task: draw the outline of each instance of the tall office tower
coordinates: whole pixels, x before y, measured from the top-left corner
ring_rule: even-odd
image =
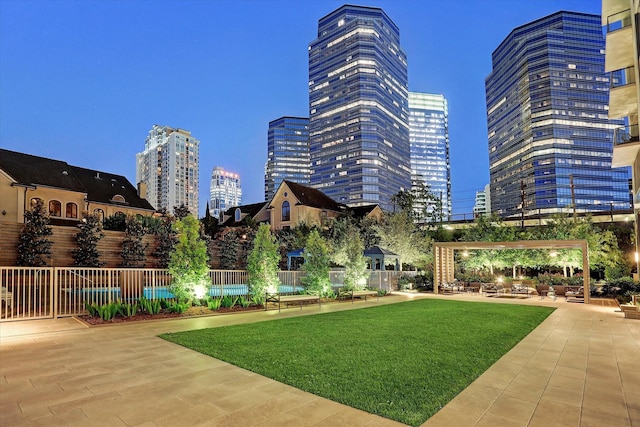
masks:
[[[477,191],[475,197],[475,203],[473,208],[474,218],[476,218],[487,215],[491,214],[490,186],[491,185],[487,184],[482,191]]]
[[[399,29],[381,8],[345,5],[319,20],[318,38],[309,44],[309,87],[311,186],[318,189],[338,202],[354,206],[378,203],[384,209],[391,209],[390,198],[399,191],[411,189],[411,178],[408,115],[408,84],[406,55],[400,47]]]
[[[446,98],[442,95],[423,93],[409,92],[408,102],[409,112],[409,131],[412,177],[412,183],[414,187],[424,184],[441,202],[443,219],[448,219],[451,214],[451,185],[448,122],[448,107]],[[437,207],[433,201],[425,200],[420,200],[416,203],[421,210],[426,205],[428,212]]]
[[[622,0],[616,1],[602,0],[602,24],[605,28],[606,34],[606,48],[605,71],[610,72],[611,84],[609,106],[609,117],[622,119],[625,123],[614,131],[613,166],[632,166],[632,201],[635,215],[635,228],[636,236],[640,236],[640,140],[639,117],[640,93],[640,0]],[[636,273],[640,273],[640,263],[636,255]],[[639,239],[636,238],[636,254],[640,251]]]
[[[265,200],[270,200],[273,196],[283,180],[287,180],[308,186],[310,182],[309,137],[309,119],[297,117],[281,117],[269,123],[268,132],[268,154],[265,166]]]
[[[612,169],[612,145],[613,129],[620,125],[620,120],[610,120],[608,115],[609,79],[605,73],[604,40],[598,15],[561,11],[514,29],[492,54],[493,70],[485,80],[492,211],[504,217],[561,212],[605,211],[629,208],[628,169]]]
[[[230,172],[218,166],[213,168],[210,184],[210,199],[209,203],[210,215],[216,219],[220,218],[220,214],[230,208],[241,205],[242,192],[241,188],[240,175],[236,173]]]
[[[147,200],[157,209],[166,209],[169,213],[173,213],[174,208],[184,204],[194,216],[198,217],[198,205],[199,141],[191,136],[191,132],[181,129],[176,129],[166,126],[154,125],[147,136],[144,151],[136,154],[137,160],[136,178],[138,183],[143,182],[147,184]]]

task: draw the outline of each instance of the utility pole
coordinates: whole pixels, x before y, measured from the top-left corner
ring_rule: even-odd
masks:
[[[521,180],[520,186],[521,200],[521,230],[524,231],[525,226],[524,219],[525,199],[525,187],[524,180]]]
[[[575,195],[573,179],[573,175],[571,173],[570,178],[570,185],[572,202],[573,212],[573,217],[575,223],[576,217],[576,210]]]

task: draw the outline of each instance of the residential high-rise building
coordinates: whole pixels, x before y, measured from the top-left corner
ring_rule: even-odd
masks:
[[[477,191],[475,197],[475,203],[473,209],[474,217],[477,218],[482,216],[491,214],[490,184],[487,184],[482,191]]]
[[[220,214],[230,208],[241,205],[242,194],[240,176],[239,174],[227,171],[223,167],[215,166],[212,172],[210,183],[210,198],[209,203],[210,215],[216,219],[220,218]]]
[[[602,0],[602,24],[605,28],[606,34],[606,47],[605,70],[610,73],[610,82],[609,117],[623,119],[623,125],[617,128],[614,133],[613,166],[632,166],[632,200],[635,215],[635,230],[636,236],[640,236],[640,139],[639,120],[640,90],[640,0],[620,0],[616,1]],[[636,274],[640,273],[640,265],[637,254],[640,250],[640,246],[636,237]]]
[[[442,95],[413,92],[409,92],[408,100],[409,118],[410,161],[411,165],[413,186],[425,185],[441,203],[442,210],[441,215],[443,219],[448,219],[451,214],[451,185],[448,124],[448,107],[446,98]],[[428,200],[418,200],[416,204],[420,210],[426,205],[428,211],[438,208],[438,204]]]
[[[411,189],[411,175],[408,118],[408,85],[406,56],[400,45],[399,29],[381,8],[344,5],[319,20],[318,37],[309,44],[309,87],[311,186],[318,189],[338,202],[354,206],[379,203],[384,209],[391,209],[390,198],[399,191]]]
[[[622,122],[610,119],[608,114],[609,78],[605,73],[604,40],[598,15],[560,11],[514,29],[492,54],[492,71],[485,80],[492,211],[504,217],[562,212],[604,211],[629,208],[628,170],[624,168],[612,169],[612,145],[613,131]]]
[[[191,136],[191,132],[181,129],[176,129],[166,126],[154,125],[147,136],[144,151],[137,154],[137,161],[136,178],[138,183],[142,182],[147,184],[147,199],[155,209],[165,209],[172,214],[174,208],[185,205],[196,218],[198,214],[198,205],[199,141]]]
[[[269,123],[268,132],[268,153],[265,168],[265,200],[270,200],[277,190],[283,180],[286,180],[309,186],[310,180],[309,139],[309,119],[298,117],[281,117]]]

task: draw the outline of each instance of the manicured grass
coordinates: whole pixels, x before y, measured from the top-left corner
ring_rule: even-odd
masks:
[[[434,414],[530,332],[552,312],[551,308],[519,305],[430,300],[418,300],[408,302],[354,310],[178,333],[164,334],[163,338],[311,393],[410,425],[418,426]]]

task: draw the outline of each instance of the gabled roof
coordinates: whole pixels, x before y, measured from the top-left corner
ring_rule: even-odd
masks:
[[[235,213],[236,209],[240,209],[241,213],[252,218],[253,218],[267,205],[267,201],[258,203],[232,207],[223,212],[224,218],[228,217],[224,222],[219,225],[234,227],[241,225],[245,217],[244,217],[238,222],[235,221]]]
[[[65,162],[21,153],[3,149],[0,149],[0,168],[14,180],[18,184],[32,186],[44,186],[78,192],[85,193],[85,189],[74,174],[70,166]]]
[[[374,246],[365,250],[364,253],[365,256],[380,255],[387,257],[397,257],[398,255],[390,251],[385,249],[378,246]]]
[[[70,166],[87,192],[87,197],[88,201],[109,204],[120,204],[123,206],[132,207],[150,210],[155,210],[151,204],[145,199],[140,198],[136,189],[124,176],[91,170],[74,166]],[[124,204],[113,200],[116,195],[121,195],[125,200]]]
[[[354,218],[363,218],[370,214],[375,208],[379,206],[378,204],[372,204],[370,205],[350,207],[349,208],[349,212],[350,210]]]
[[[347,206],[337,202],[327,196],[319,190],[309,187],[287,180],[283,180],[282,184],[286,184],[301,204],[306,206],[331,210],[338,212],[345,211],[347,210]]]
[[[14,180],[18,185],[43,186],[76,192],[85,193],[88,201],[143,209],[153,211],[155,210],[148,201],[139,197],[136,188],[123,176],[92,170],[70,165],[65,162],[2,149],[0,149],[0,168]],[[123,196],[125,203],[119,203],[112,199],[117,195]]]

